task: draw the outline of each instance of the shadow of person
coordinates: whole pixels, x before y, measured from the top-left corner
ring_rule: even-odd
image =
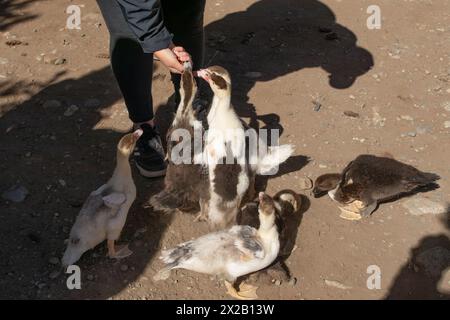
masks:
[[[442,221],[447,231],[446,233],[428,236],[421,239],[417,246],[411,249],[409,261],[401,268],[389,289],[388,293],[384,299],[442,299],[446,300],[450,299],[450,240],[449,236],[450,226],[450,205]]]
[[[16,25],[25,22],[32,20],[38,17],[38,15],[32,14],[24,14],[23,11],[25,8],[34,2],[33,0],[26,0],[22,1],[12,0],[2,0],[0,7],[0,31],[7,30]]]
[[[250,125],[256,129],[258,120],[264,121],[264,115],[257,115],[255,108],[249,101],[249,91],[259,82],[267,82],[305,68],[319,67],[328,73],[329,84],[332,88],[341,89],[350,87],[358,77],[366,73],[375,63],[371,53],[357,45],[357,38],[353,32],[336,22],[336,17],[329,7],[317,0],[276,0],[260,0],[249,6],[246,10],[228,14],[221,19],[208,24],[205,28],[208,50],[207,65],[221,65],[228,69],[232,76],[234,90],[232,100],[240,116],[250,118]]]
[[[111,175],[115,164],[116,145],[124,133],[113,130],[121,119],[128,120],[126,114],[121,117],[113,117],[110,111],[126,113],[125,106],[119,102],[122,98],[109,66],[76,78],[68,78],[64,72],[55,75],[50,81],[32,85],[40,89],[20,103],[8,103],[0,115],[0,192],[17,183],[26,187],[30,195],[21,203],[9,203],[0,198],[0,217],[3,222],[0,226],[0,243],[2,259],[0,266],[1,273],[10,275],[0,279],[1,292],[0,299],[41,299],[50,297],[54,299],[106,299],[119,293],[142,274],[157,252],[161,236],[171,220],[171,216],[153,215],[141,206],[152,194],[159,191],[162,181],[145,179],[134,172],[134,179],[138,192],[137,198],[130,211],[119,242],[130,243],[134,254],[124,261],[117,261],[106,258],[106,243],[102,244],[84,254],[77,264],[81,269],[82,290],[68,290],[65,283],[69,275],[62,273],[56,278],[49,279],[50,275],[57,267],[48,263],[51,257],[61,257],[65,247],[64,242],[81,207],[88,194],[107,181]],[[32,86],[22,81],[20,84],[4,84],[0,88],[1,96],[11,97],[22,93]],[[120,267],[124,262],[132,266],[124,273]],[[103,121],[112,125],[95,129]],[[65,112],[73,105],[79,106],[69,114]],[[86,101],[94,98],[98,101],[89,105]]]

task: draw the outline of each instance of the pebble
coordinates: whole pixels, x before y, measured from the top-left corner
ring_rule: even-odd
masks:
[[[277,279],[278,280],[275,280],[274,284],[277,286],[281,286],[282,283],[281,280]]]
[[[325,284],[328,286],[337,288],[343,290],[347,290],[352,288],[353,287],[347,286],[337,281],[331,280],[325,280]]]
[[[6,200],[18,203],[23,202],[29,193],[27,189],[23,186],[19,185],[17,185],[2,193],[2,198]]]
[[[55,265],[59,264],[59,258],[55,257],[51,257],[49,260],[49,263],[53,265]]]
[[[437,246],[426,250],[417,255],[415,259],[415,266],[420,270],[424,270],[425,274],[431,277],[440,277],[443,271],[450,266],[450,250],[441,246]]]
[[[6,58],[4,58],[0,57],[0,65],[5,65],[9,63],[9,60]]]
[[[62,106],[60,105],[62,105],[60,101],[53,99],[52,100],[48,100],[43,103],[43,108],[57,108]]]
[[[408,115],[403,115],[399,117],[403,120],[409,121],[413,121],[414,120],[413,117],[412,117]]]
[[[430,215],[435,215],[442,214],[447,212],[447,206],[443,204],[429,199],[424,197],[415,197],[407,200],[401,205],[408,210],[409,214],[416,216],[427,215],[432,214]]]
[[[446,128],[450,128],[450,121],[445,121],[444,124],[445,129]]]
[[[360,117],[359,113],[358,113],[351,111],[347,110],[349,111],[344,111],[344,115],[350,117],[354,118],[358,118]]]
[[[79,108],[75,105],[71,105],[71,107],[70,105],[64,113],[64,116],[68,117],[73,115]]]
[[[66,63],[67,61],[67,59],[63,58],[58,58],[56,59],[55,59],[51,62],[55,65],[62,65]]]
[[[297,278],[293,277],[289,280],[288,284],[291,286],[295,286],[297,283]]]

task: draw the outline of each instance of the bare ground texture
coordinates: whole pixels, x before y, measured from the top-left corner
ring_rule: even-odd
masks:
[[[450,228],[448,212],[413,214],[407,204],[412,198],[443,206],[449,201],[450,153],[450,3],[445,0],[353,1],[331,0],[249,0],[233,1],[207,0],[205,27],[208,65],[217,64],[228,68],[233,78],[233,102],[240,116],[255,126],[282,129],[281,142],[296,144],[296,155],[280,168],[280,173],[259,185],[271,195],[284,188],[294,189],[310,199],[298,229],[295,246],[287,264],[297,282],[260,283],[258,293],[261,299],[450,299]],[[88,194],[107,180],[113,168],[116,142],[131,127],[122,98],[109,67],[107,31],[95,1],[85,0],[81,7],[81,30],[66,30],[66,8],[75,2],[65,0],[54,1],[4,0],[0,8],[0,194],[17,185],[28,195],[18,203],[0,198],[0,299],[227,299],[223,284],[211,277],[179,270],[167,281],[154,283],[152,277],[162,265],[157,258],[160,250],[201,235],[208,231],[206,224],[193,222],[193,215],[163,215],[143,206],[145,201],[162,188],[163,179],[144,179],[135,172],[138,197],[130,212],[121,240],[130,243],[134,254],[122,262],[107,259],[105,245],[101,245],[84,255],[79,262],[82,272],[82,290],[67,290],[67,275],[55,273],[73,221]],[[355,222],[341,219],[336,206],[326,197],[315,199],[299,185],[304,176],[313,179],[323,173],[340,171],[351,160],[361,153],[392,154],[396,159],[442,176],[439,189],[381,205],[370,218]],[[159,122],[167,129],[173,107],[169,99],[173,91],[167,71],[157,63],[153,91]],[[366,25],[367,7],[373,3],[381,7],[381,29],[371,31]],[[367,287],[367,267],[377,265],[381,271],[381,288],[372,290]]]

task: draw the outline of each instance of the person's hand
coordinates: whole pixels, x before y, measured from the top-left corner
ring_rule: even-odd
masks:
[[[190,55],[181,47],[177,47],[172,45],[171,47],[157,51],[153,55],[162,62],[170,71],[175,73],[179,73],[183,72],[183,67],[182,62],[192,61]]]

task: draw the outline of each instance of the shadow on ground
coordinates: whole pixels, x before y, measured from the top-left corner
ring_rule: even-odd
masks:
[[[2,276],[0,280],[0,299],[39,299],[54,298],[107,299],[119,293],[146,271],[158,251],[161,237],[171,220],[169,216],[156,215],[142,208],[142,203],[162,187],[162,180],[148,180],[135,176],[139,196],[132,208],[121,238],[122,242],[132,242],[133,255],[124,262],[117,262],[107,259],[104,244],[83,256],[79,263],[82,268],[82,290],[67,291],[65,274],[50,280],[54,267],[49,261],[50,257],[60,257],[64,248],[64,241],[86,196],[109,178],[114,165],[115,146],[122,134],[111,130],[96,130],[92,129],[106,116],[102,113],[122,99],[108,66],[76,79],[65,79],[63,72],[47,83],[38,84],[40,90],[18,105],[13,103],[2,109],[3,113],[0,119],[0,192],[16,184],[25,186],[30,193],[23,203],[13,204],[0,200],[0,267]],[[255,107],[248,102],[248,94],[258,81],[269,81],[304,68],[320,67],[329,73],[329,85],[334,88],[348,88],[373,65],[372,54],[356,45],[356,37],[350,30],[338,24],[332,10],[318,1],[261,0],[244,11],[231,14],[206,26],[210,64],[221,64],[228,68],[233,75],[235,86],[233,102],[241,116],[250,118],[254,125],[260,120],[269,128],[281,128],[277,114],[257,115]],[[0,25],[0,31],[34,17],[19,15],[20,3],[6,0],[7,6],[2,6],[2,16],[6,17]],[[301,169],[307,162],[306,157],[298,156],[282,167],[279,175]],[[84,106],[70,116],[64,116],[65,110],[71,105],[83,106],[88,97],[98,99],[100,104],[94,107]],[[0,88],[5,93],[11,94],[30,85],[26,83],[9,83]],[[318,27],[328,28],[337,35],[337,39],[327,41],[327,33],[318,31]],[[262,74],[255,78],[243,76],[248,72],[258,71]],[[44,103],[53,99],[60,101],[61,106]],[[126,273],[121,270],[122,263],[130,265]],[[171,110],[168,106],[161,106],[162,110]]]

